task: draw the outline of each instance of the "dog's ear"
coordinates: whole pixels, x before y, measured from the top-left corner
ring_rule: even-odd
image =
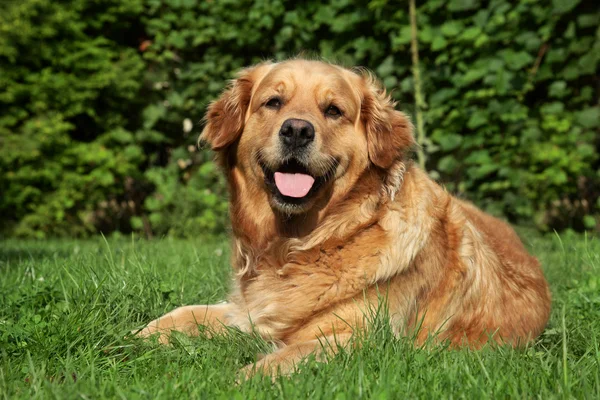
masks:
[[[366,128],[369,160],[375,165],[384,169],[388,168],[397,160],[401,158],[415,143],[413,135],[413,126],[408,116],[399,111],[395,110],[395,103],[372,75],[363,74],[364,90],[361,108],[361,116]]]
[[[210,144],[212,150],[219,151],[224,149],[237,140],[241,134],[244,128],[245,118],[250,102],[252,94],[252,89],[265,74],[272,64],[267,62],[243,70],[239,72],[236,79],[232,80],[229,86],[218,99],[209,105],[205,117],[206,124],[200,136],[199,141]]]

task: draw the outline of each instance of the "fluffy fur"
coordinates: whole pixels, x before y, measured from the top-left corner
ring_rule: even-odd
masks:
[[[229,181],[232,231],[232,264],[235,271],[231,294],[226,304],[182,307],[148,324],[140,333],[141,337],[159,333],[161,342],[168,342],[169,331],[176,330],[197,335],[199,323],[217,330],[230,325],[245,331],[256,330],[265,338],[278,344],[280,348],[246,369],[246,374],[258,370],[269,373],[291,371],[296,363],[310,353],[323,354],[322,340],[329,341],[328,352],[348,342],[356,329],[368,329],[364,314],[384,300],[398,334],[406,334],[418,325],[417,339],[420,343],[432,334],[455,345],[478,347],[489,340],[516,345],[527,343],[541,333],[550,313],[550,293],[537,260],[526,252],[518,237],[507,224],[450,195],[409,161],[407,154],[413,144],[412,125],[371,75],[316,61],[292,60],[280,63],[264,63],[242,71],[218,100],[210,105],[201,139],[211,145]],[[275,170],[287,156],[279,143],[279,128],[289,117],[309,120],[315,127],[315,141],[301,159],[314,176],[324,176],[325,183],[312,198],[297,206],[278,200],[266,183],[266,171]],[[342,115],[333,117],[326,110],[334,103]],[[272,98],[280,99],[280,108],[268,106]]]

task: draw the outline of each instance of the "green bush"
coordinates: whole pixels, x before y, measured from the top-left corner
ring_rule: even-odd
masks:
[[[95,213],[103,203],[122,203],[124,193],[124,183],[127,178],[137,179],[146,157],[143,146],[134,133],[140,120],[139,110],[143,103],[142,86],[145,64],[138,52],[124,41],[138,34],[137,17],[143,10],[141,1],[90,2],[86,0],[59,2],[39,0],[6,3],[0,16],[0,139],[0,185],[2,192],[0,207],[5,229],[14,235],[42,237],[49,235],[81,235],[95,231]]]
[[[173,153],[171,157],[177,161],[164,167],[155,167],[147,170],[146,177],[154,184],[156,191],[146,199],[144,204],[149,216],[137,217],[132,218],[132,224],[135,229],[144,230],[149,235],[172,235],[181,237],[196,236],[200,234],[212,234],[225,231],[228,205],[226,199],[225,181],[222,173],[211,160],[212,156],[205,152],[198,152],[193,144],[186,149],[178,148]]]
[[[66,5],[48,0],[27,0],[12,3],[0,16],[0,93],[1,189],[0,212],[8,217],[7,234],[36,236],[136,229],[151,235],[193,235],[223,231],[226,221],[225,186],[206,152],[194,148],[205,106],[218,95],[235,70],[266,58],[281,59],[303,53],[348,65],[362,65],[373,69],[409,113],[414,112],[414,90],[411,69],[408,4],[383,0],[361,1],[332,0],[328,2],[155,0],[120,1],[73,1]],[[426,99],[424,148],[429,172],[456,193],[514,221],[534,221],[539,228],[600,229],[600,187],[598,81],[597,71],[600,54],[599,12],[593,1],[427,0],[418,7],[421,71]]]
[[[598,94],[595,88],[600,51],[599,11],[591,2],[567,1],[542,2],[534,1],[493,1],[485,8],[476,7],[476,3],[452,1],[447,4],[452,17],[436,11],[434,7],[424,8],[422,21],[425,25],[424,36],[431,25],[430,38],[422,37],[429,64],[425,69],[429,106],[427,116],[432,144],[428,148],[431,169],[437,172],[450,189],[464,194],[497,214],[503,214],[514,220],[534,220],[541,228],[556,227],[594,228],[598,223],[600,184],[597,141],[599,122]]]

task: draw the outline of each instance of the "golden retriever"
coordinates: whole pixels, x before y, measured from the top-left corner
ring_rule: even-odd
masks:
[[[414,143],[411,123],[371,75],[322,62],[296,59],[278,63],[265,62],[242,71],[218,100],[210,105],[201,139],[210,145],[226,174],[230,192],[230,213],[233,233],[232,262],[235,276],[228,303],[181,307],[150,323],[139,334],[144,337],[157,333],[161,342],[166,343],[172,330],[198,335],[198,325],[206,325],[218,331],[229,325],[245,331],[255,330],[263,337],[279,345],[279,349],[246,368],[248,374],[258,370],[265,373],[290,372],[299,361],[311,353],[318,355],[347,344],[356,329],[368,329],[365,315],[384,301],[393,327],[399,335],[412,333],[420,344],[430,336],[458,345],[478,347],[489,340],[516,345],[527,343],[541,333],[550,315],[550,293],[537,259],[529,255],[509,225],[450,195],[409,160],[409,151]]]

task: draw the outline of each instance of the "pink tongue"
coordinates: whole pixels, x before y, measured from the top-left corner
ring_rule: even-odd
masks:
[[[298,173],[287,173],[275,172],[274,176],[276,185],[281,194],[289,197],[300,198],[306,196],[310,190],[314,182],[314,178],[309,175]]]

